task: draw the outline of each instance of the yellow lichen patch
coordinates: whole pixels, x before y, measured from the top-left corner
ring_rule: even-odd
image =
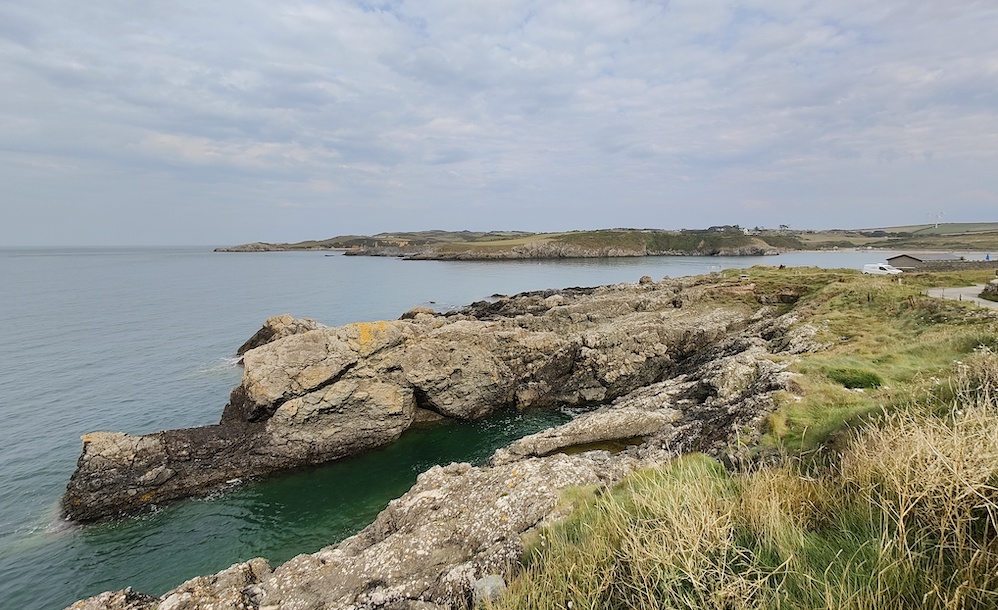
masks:
[[[377,350],[381,348],[383,344],[389,341],[389,336],[396,327],[396,323],[387,321],[377,321],[375,322],[361,322],[348,325],[356,334],[356,340],[359,351],[364,352]]]

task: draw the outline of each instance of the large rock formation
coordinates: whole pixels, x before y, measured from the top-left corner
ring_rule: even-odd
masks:
[[[797,391],[791,374],[770,358],[773,345],[799,345],[797,341],[767,341],[759,337],[787,330],[786,319],[759,315],[754,322],[684,361],[673,377],[634,390],[559,427],[529,436],[495,452],[486,465],[453,464],[428,470],[405,495],[391,502],[372,524],[353,537],[312,554],[298,556],[273,570],[261,558],[238,564],[213,576],[195,578],[154,600],[127,590],[107,593],[76,603],[71,610],[173,610],[257,608],[261,609],[437,609],[466,607],[513,575],[523,550],[525,536],[563,515],[562,493],[569,487],[588,486],[607,488],[638,468],[661,464],[682,452],[702,451],[733,464],[742,461],[741,448],[752,445],[762,418],[772,410],[775,391]]]
[[[244,375],[217,425],[137,435],[106,431],[83,436],[84,449],[61,504],[68,519],[91,521],[133,512],[146,506],[200,493],[278,470],[334,460],[394,441],[415,421],[430,415],[464,419],[482,418],[502,408],[606,404],[633,391],[661,382],[680,383],[691,367],[734,352],[731,336],[747,329],[757,336],[772,315],[749,319],[754,310],[744,303],[790,301],[795,295],[756,295],[752,286],[715,284],[701,278],[529,293],[474,305],[443,316],[419,310],[396,321],[359,323],[333,328],[288,317],[271,318],[243,355]],[[673,415],[632,412],[622,428],[628,437],[646,437]],[[701,402],[721,391],[693,379],[685,394]],[[717,306],[713,298],[721,291],[731,296],[726,307]],[[770,335],[786,336],[785,330],[771,324]]]

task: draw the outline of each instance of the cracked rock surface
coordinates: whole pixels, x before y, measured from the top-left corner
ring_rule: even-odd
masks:
[[[83,450],[62,502],[65,517],[84,522],[111,518],[163,502],[208,492],[242,479],[354,455],[396,440],[414,422],[440,417],[477,420],[505,408],[605,405],[634,391],[677,378],[697,362],[732,354],[732,337],[751,328],[799,348],[807,342],[788,340],[793,324],[778,325],[766,308],[720,307],[710,300],[719,293],[754,296],[752,285],[718,286],[705,279],[684,278],[589,288],[541,291],[481,302],[445,315],[421,310],[394,321],[356,323],[334,328],[284,315],[271,318],[244,348],[244,374],[216,425],[135,435],[118,432],[99,432],[83,435]],[[632,440],[650,438],[674,416],[659,412],[635,412],[622,423],[600,422]],[[726,382],[734,388],[697,386],[692,392],[707,397],[738,390],[755,372],[745,369]],[[754,295],[758,303],[786,301],[786,295]],[[598,442],[601,434],[589,433],[590,440],[577,443]],[[559,442],[547,441],[548,452],[558,449]],[[544,454],[541,442],[531,455]]]
[[[770,306],[746,310],[699,307],[717,288],[701,282],[681,280],[534,293],[474,305],[448,316],[419,311],[399,321],[307,330],[280,338],[246,352],[246,373],[220,425],[139,436],[111,432],[88,435],[78,475],[97,489],[116,489],[122,471],[131,472],[126,484],[137,493],[185,486],[218,466],[213,455],[227,455],[236,464],[299,463],[357,450],[367,442],[389,442],[422,413],[473,419],[508,406],[587,404],[597,407],[560,426],[524,438],[496,451],[486,464],[436,466],[421,475],[410,491],[390,503],[371,525],[346,540],[271,568],[263,558],[237,564],[215,575],[195,578],[156,599],[127,590],[105,593],[72,605],[72,610],[257,609],[271,610],[467,608],[484,591],[498,591],[517,569],[525,535],[563,516],[562,493],[573,486],[608,488],[638,468],[659,465],[683,453],[700,450],[735,466],[747,458],[740,453],[774,407],[775,391],[797,391],[792,375],[770,355],[813,348],[810,331]],[[741,284],[725,290],[752,292]]]

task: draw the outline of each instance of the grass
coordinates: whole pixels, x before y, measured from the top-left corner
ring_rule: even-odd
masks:
[[[797,235],[806,247],[820,248],[843,247],[841,248],[870,246],[879,248],[898,249],[961,250],[998,250],[998,223],[944,223],[889,227],[881,228],[889,235],[876,237],[872,235],[873,229],[824,231]]]
[[[746,473],[729,473],[718,463],[702,455],[685,456],[661,468],[637,472],[610,491],[578,490],[566,499],[575,507],[569,518],[540,532],[530,541],[521,570],[495,608],[513,608],[826,609],[945,609],[998,607],[998,355],[983,347],[949,368],[947,400],[928,394],[850,433],[840,452],[825,461],[790,459]]]
[[[871,370],[859,368],[838,368],[828,371],[829,378],[849,389],[876,389],[883,385],[883,381],[879,375]]]
[[[758,452],[779,458],[751,472],[731,473],[706,455],[685,456],[664,467],[638,472],[611,490],[577,489],[564,499],[573,508],[568,518],[530,538],[522,565],[497,608],[772,608],[941,609],[998,608],[998,355],[998,319],[971,305],[923,296],[927,287],[979,284],[990,272],[905,274],[903,283],[846,270],[785,270],[755,266],[705,281],[706,302],[757,309],[763,302],[815,329],[814,339],[826,346],[817,352],[783,357],[798,375],[795,391],[781,394]]]
[[[823,350],[791,359],[791,370],[800,374],[801,393],[782,395],[779,408],[769,416],[769,430],[761,445],[791,453],[814,450],[844,426],[863,422],[867,417],[903,404],[924,393],[939,391],[938,380],[946,375],[953,362],[962,359],[980,345],[996,348],[997,321],[972,305],[924,296],[921,291],[929,287],[979,284],[989,272],[931,273],[905,275],[902,285],[887,278],[865,276],[851,272],[814,272],[788,278],[795,284],[817,284],[820,288],[802,291],[802,298],[786,310],[816,329],[815,340],[825,346]],[[777,290],[778,272],[751,270],[749,280],[766,290]]]

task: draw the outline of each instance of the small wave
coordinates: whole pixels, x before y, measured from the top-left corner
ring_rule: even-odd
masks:
[[[588,406],[574,406],[564,405],[559,408],[559,412],[573,419],[583,414],[587,413],[596,409],[598,407]]]
[[[251,477],[249,478],[235,478],[229,479],[220,485],[197,495],[192,500],[196,502],[214,502],[229,496],[234,490],[246,488],[245,484],[255,480]]]
[[[23,525],[9,532],[11,539],[0,546],[2,556],[11,556],[44,546],[56,538],[77,531],[80,526],[64,518],[57,503],[40,515],[33,523]],[[9,533],[5,532],[5,539]]]
[[[204,364],[197,369],[198,375],[205,375],[226,374],[240,366],[242,361],[242,356],[225,356]]]
[[[70,533],[79,529],[80,525],[60,515],[56,515],[44,528],[45,534],[60,535]]]

